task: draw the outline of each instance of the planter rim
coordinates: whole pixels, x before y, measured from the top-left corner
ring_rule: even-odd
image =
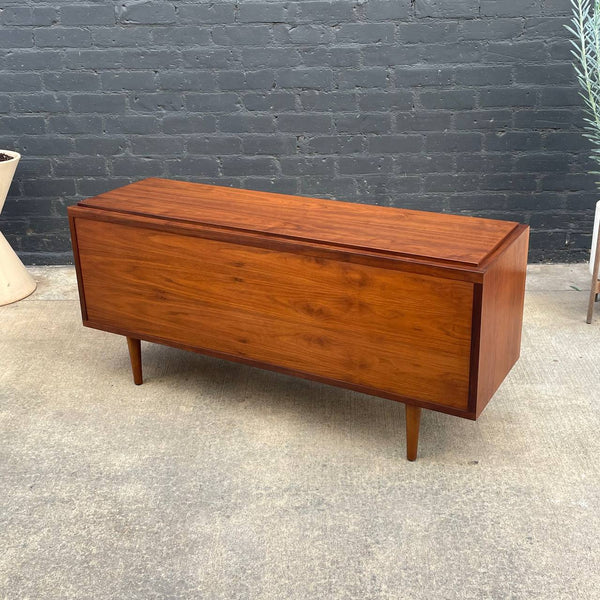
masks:
[[[2,153],[11,156],[11,160],[1,162],[0,164],[9,163],[13,161],[14,160],[19,160],[21,157],[20,153],[11,150],[7,150],[0,148],[0,153]]]

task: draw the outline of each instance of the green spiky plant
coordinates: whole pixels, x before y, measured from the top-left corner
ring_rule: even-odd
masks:
[[[574,36],[571,42],[573,46],[572,53],[575,60],[574,65],[578,81],[582,89],[581,95],[584,100],[586,108],[585,131],[583,135],[591,141],[593,145],[591,158],[600,165],[600,0],[571,0],[573,9],[573,16],[570,25],[565,25],[566,29]]]
[[[581,94],[586,107],[585,126],[583,135],[592,142],[591,157],[594,162],[600,165],[600,0],[571,0],[573,11],[573,16],[570,24],[565,26],[574,37],[571,41],[573,45],[574,66],[578,81],[582,89]],[[596,215],[592,243],[590,267],[592,272],[592,278],[586,323],[591,323],[594,305],[598,298],[600,290],[600,284],[598,280],[600,265],[600,215],[598,211],[600,203],[597,203]],[[600,175],[600,171],[591,171],[596,175]],[[596,183],[600,188],[600,182]]]

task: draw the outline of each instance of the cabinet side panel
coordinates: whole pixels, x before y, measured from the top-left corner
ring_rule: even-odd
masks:
[[[483,286],[477,391],[477,406],[476,411],[477,417],[487,404],[519,357],[520,351],[527,259],[529,231],[527,227],[485,273]]]
[[[212,351],[292,370],[300,375],[317,376],[462,410],[467,410],[473,284],[292,253],[79,218],[77,230],[83,284],[85,288],[88,319],[95,327],[126,330],[144,336],[170,340],[183,346]]]

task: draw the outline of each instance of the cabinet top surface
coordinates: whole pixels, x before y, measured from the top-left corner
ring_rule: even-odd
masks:
[[[310,198],[152,178],[137,182],[80,202],[80,206],[128,214],[228,229],[255,232],[278,237],[414,258],[462,264],[474,267],[480,265],[520,224],[511,222]]]

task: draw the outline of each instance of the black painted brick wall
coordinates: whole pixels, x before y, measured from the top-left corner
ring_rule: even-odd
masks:
[[[207,2],[194,0],[110,1],[4,0],[0,6],[0,145],[24,154],[1,219],[0,227],[26,262],[63,263],[71,261],[65,206],[83,198],[150,175],[353,201],[519,220],[532,225],[531,260],[577,261],[586,258],[596,195],[588,158],[589,148],[581,136],[582,115],[563,24],[568,20],[570,0],[340,0]]]

